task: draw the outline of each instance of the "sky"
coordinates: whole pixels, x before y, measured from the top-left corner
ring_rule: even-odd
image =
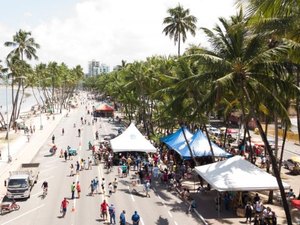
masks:
[[[81,65],[86,73],[89,61],[96,60],[109,66],[111,70],[123,60],[129,63],[136,61],[145,61],[147,57],[156,56],[168,56],[177,54],[177,47],[171,39],[162,32],[164,28],[163,19],[168,16],[167,9],[175,7],[179,4],[190,10],[190,14],[198,19],[195,38],[188,34],[186,42],[181,47],[181,53],[191,44],[208,46],[207,39],[199,27],[213,28],[218,22],[219,17],[227,18],[236,14],[235,0],[116,0],[0,0],[0,60],[5,61],[5,57],[13,48],[4,47],[4,42],[13,40],[13,35],[20,29],[31,32],[32,36],[41,47],[37,52],[39,60],[30,64],[45,63],[53,61],[60,63],[65,62],[70,68]]]

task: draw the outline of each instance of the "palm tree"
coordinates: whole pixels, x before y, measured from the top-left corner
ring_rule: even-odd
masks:
[[[249,109],[249,115],[255,119],[261,135],[267,149],[272,165],[275,177],[276,177],[283,200],[283,204],[285,211],[288,224],[291,224],[291,218],[287,201],[286,201],[284,188],[280,176],[276,160],[271,149],[265,134],[260,124],[259,115],[265,108],[270,112],[275,111],[282,118],[288,121],[288,114],[282,102],[275,94],[273,88],[279,88],[279,93],[288,87],[295,97],[299,93],[297,86],[290,83],[273,74],[277,72],[283,71],[284,67],[280,60],[283,55],[288,53],[289,47],[286,42],[280,42],[273,48],[269,48],[266,41],[268,39],[261,33],[257,34],[252,32],[247,25],[248,20],[244,16],[242,10],[236,16],[231,17],[229,21],[220,17],[221,26],[216,26],[213,31],[203,28],[212,46],[212,50],[203,49],[199,54],[191,55],[200,61],[205,67],[204,72],[189,79],[190,83],[199,84],[206,82],[211,82],[210,92],[203,98],[203,104],[218,103],[223,98],[232,93],[240,103],[242,107]],[[265,99],[272,99],[271,103],[266,101]]]
[[[184,9],[179,3],[177,7],[168,9],[167,11],[169,15],[168,17],[164,18],[163,23],[167,25],[163,30],[163,31],[167,37],[168,34],[170,38],[173,39],[175,44],[178,42],[178,56],[180,56],[180,49],[181,39],[183,43],[186,41],[187,36],[187,32],[190,32],[194,37],[196,33],[196,31],[195,33],[197,19],[194,15],[190,15],[190,10],[188,9]]]
[[[13,70],[12,66],[16,65],[17,62],[20,66],[20,62],[18,63],[18,59],[22,61],[24,61],[24,55],[27,59],[31,60],[32,58],[37,59],[36,50],[40,47],[31,36],[31,32],[27,32],[20,29],[13,37],[13,41],[8,41],[4,43],[5,46],[15,48],[8,54],[7,58],[7,62],[11,71]],[[13,105],[11,117],[9,124],[9,125],[17,119],[17,113],[18,101],[19,97],[18,94],[21,86],[20,80],[16,80],[15,82],[14,78],[15,74],[13,73],[11,74],[13,83],[12,81],[12,103]],[[16,81],[18,84],[17,96],[14,96],[14,85]]]

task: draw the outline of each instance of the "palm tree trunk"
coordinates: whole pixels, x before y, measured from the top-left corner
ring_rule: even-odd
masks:
[[[178,40],[178,57],[180,57],[180,49],[181,45],[180,47],[181,43],[181,37],[179,32],[179,34],[178,37],[179,35]]]
[[[274,175],[277,181],[281,195],[282,202],[283,206],[285,212],[287,225],[292,225],[292,220],[288,203],[286,198],[285,191],[281,178],[278,167],[276,158],[274,157],[273,152],[271,148],[267,139],[267,137],[257,116],[253,107],[251,107],[250,111],[254,118],[260,133],[260,134],[270,158],[272,167],[273,169]],[[251,106],[253,105],[250,97],[246,87],[244,85],[243,88],[246,97]]]
[[[297,119],[298,135],[298,142],[300,145],[300,96],[298,95],[296,99],[296,105]],[[298,66],[297,68],[297,84],[298,88],[300,84],[300,70]]]
[[[184,125],[181,125],[181,127],[184,137],[186,143],[190,153],[192,159],[195,165],[198,166],[198,165],[197,161],[196,161],[193,153],[191,148],[189,144],[189,142],[186,137],[186,135],[184,129]]]
[[[212,162],[215,162],[215,157],[211,142],[208,132],[206,125],[204,123],[204,128],[206,136],[208,140],[210,148],[212,155]]]
[[[282,144],[280,157],[279,162],[279,174],[281,171],[282,163],[284,151],[285,144],[286,140],[288,127],[287,126],[285,122],[284,124],[284,132]]]
[[[286,217],[286,221],[288,225],[292,225],[292,220],[288,203],[286,198],[285,191],[285,190],[283,186],[279,171],[277,164],[276,158],[274,156],[271,148],[267,139],[266,135],[263,130],[259,120],[255,117],[255,120],[259,130],[260,134],[265,145],[270,158],[274,174],[275,177],[277,181],[281,195],[283,207],[285,212]]]

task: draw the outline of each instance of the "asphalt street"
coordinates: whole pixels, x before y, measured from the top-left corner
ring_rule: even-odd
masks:
[[[93,125],[88,125],[88,121],[91,121],[91,115],[88,115],[85,107],[92,108],[92,103],[85,101],[85,105],[80,105],[78,109],[71,111],[68,117],[63,117],[48,139],[39,150],[37,154],[31,162],[40,162],[40,173],[38,183],[33,187],[30,199],[18,202],[22,209],[0,216],[0,224],[4,225],[9,224],[33,225],[38,224],[48,225],[53,224],[106,224],[108,223],[100,218],[100,204],[104,199],[110,204],[114,204],[116,208],[117,225],[119,222],[119,216],[122,210],[126,210],[126,219],[128,224],[132,224],[131,217],[134,211],[137,210],[141,217],[141,225],[169,225],[201,224],[201,221],[196,214],[186,214],[187,206],[175,195],[169,192],[157,181],[153,180],[153,189],[150,193],[150,198],[145,197],[143,192],[137,193],[131,191],[130,186],[130,176],[126,178],[118,178],[117,167],[114,167],[112,172],[107,173],[102,162],[99,166],[93,165],[91,170],[84,170],[75,176],[70,177],[70,165],[78,160],[82,158],[86,160],[92,156],[91,152],[88,148],[88,141],[96,142],[94,135],[97,129],[102,140],[106,135],[117,134],[118,127],[106,119],[102,119]],[[105,194],[96,194],[90,197],[90,181],[96,177],[99,179],[105,178],[106,182],[105,190]],[[68,145],[73,148],[77,149],[78,155],[71,160],[64,161],[64,158],[59,158],[60,149],[66,149]],[[80,199],[71,200],[71,184],[78,181],[80,182],[82,190]],[[113,181],[116,176],[119,182],[117,192],[113,193],[111,197],[108,194],[107,184]],[[60,205],[64,197],[68,198],[69,204],[67,213],[65,218],[61,218]],[[55,156],[50,155],[51,139],[52,134],[56,135],[55,142],[58,148]],[[41,184],[46,180],[49,184],[49,188],[48,195],[42,199],[42,191]],[[80,117],[87,119],[87,124],[81,126]],[[81,137],[78,136],[78,128],[81,128]],[[64,127],[64,136],[61,131]],[[76,127],[72,126],[75,122]]]

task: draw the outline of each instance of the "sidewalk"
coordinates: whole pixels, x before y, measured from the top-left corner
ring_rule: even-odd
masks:
[[[6,193],[6,189],[4,185],[4,181],[8,178],[9,172],[18,169],[21,164],[31,162],[31,161],[45,142],[50,136],[55,128],[66,113],[66,109],[60,114],[55,114],[55,118],[53,121],[52,115],[48,120],[46,115],[42,113],[42,123],[44,129],[40,130],[40,116],[31,117],[26,121],[26,125],[29,127],[30,125],[35,126],[35,132],[31,135],[29,143],[27,137],[22,130],[15,133],[15,131],[10,131],[10,142],[9,144],[10,154],[12,157],[12,162],[8,163],[8,148],[7,143],[1,144],[2,159],[0,161],[0,203]],[[0,132],[1,137],[6,135],[6,132]]]

